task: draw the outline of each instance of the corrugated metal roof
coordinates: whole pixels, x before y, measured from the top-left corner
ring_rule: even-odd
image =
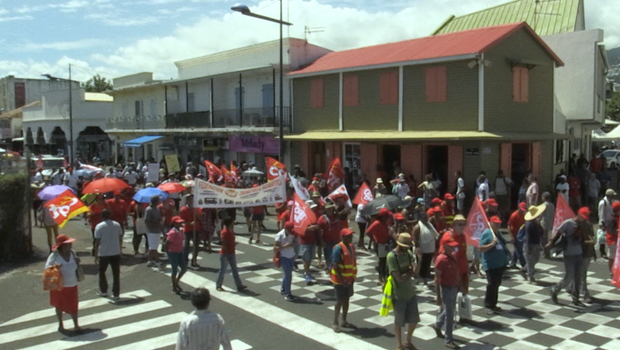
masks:
[[[85,101],[90,102],[113,102],[114,100],[113,96],[104,93],[90,92],[85,92],[84,97]]]
[[[419,141],[429,140],[438,141],[481,140],[492,140],[501,141],[505,140],[524,141],[529,140],[536,141],[545,140],[568,139],[569,135],[550,133],[498,133],[474,131],[404,131],[400,132],[396,131],[344,131],[322,130],[315,130],[302,133],[298,135],[285,135],[284,138],[289,140],[296,141],[321,140],[328,141],[340,140],[345,141]]]
[[[450,18],[438,29],[432,35],[443,34],[484,27],[517,22],[527,22],[538,35],[543,36],[575,31],[579,23],[579,17],[580,11],[583,7],[581,0],[517,0],[463,16]]]
[[[41,101],[35,101],[27,104],[19,108],[0,114],[0,119],[10,119],[18,117],[22,117],[22,114],[23,108],[32,107],[41,105]]]
[[[321,57],[305,68],[293,72],[288,75],[302,75],[349,69],[360,67],[384,66],[392,64],[412,64],[416,61],[422,61],[470,55],[483,53],[508,36],[521,28],[526,29],[560,66],[564,64],[531,29],[525,22],[522,22],[468,30],[460,32],[421,38],[348,50],[329,53]]]

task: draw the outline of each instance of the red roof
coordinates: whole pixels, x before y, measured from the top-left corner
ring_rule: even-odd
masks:
[[[328,53],[304,68],[290,73],[289,75],[307,74],[330,71],[335,71],[357,67],[373,66],[450,57],[483,53],[519,29],[525,28],[560,66],[564,64],[536,33],[524,22],[519,23],[507,24],[427,37],[348,50]]]

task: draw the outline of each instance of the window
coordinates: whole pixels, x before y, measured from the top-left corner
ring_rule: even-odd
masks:
[[[357,75],[348,75],[344,76],[343,83],[343,102],[344,106],[357,106],[359,103],[359,84]]]
[[[135,116],[142,116],[143,114],[143,110],[142,101],[140,100],[136,100],[135,103]]]
[[[524,67],[515,66],[513,69],[513,102],[528,102],[529,96],[529,72],[528,68]]]
[[[556,164],[561,163],[565,161],[564,153],[565,145],[565,141],[563,140],[556,140],[555,143],[555,162]]]
[[[154,97],[151,97],[149,101],[150,109],[150,116],[157,116],[157,112],[156,101]]]
[[[311,106],[313,108],[320,108],[324,107],[324,86],[322,78],[316,78],[311,80],[311,92],[310,90]]]
[[[124,101],[122,105],[122,117],[123,119],[127,119],[128,115],[128,105],[127,101]]]
[[[381,74],[380,79],[380,105],[394,105],[398,103],[398,71],[392,71],[390,72],[386,72]]]
[[[15,82],[14,85],[15,107],[15,108],[19,108],[25,105],[26,103],[26,94],[25,83],[21,82]]]
[[[193,92],[189,93],[188,92],[187,101],[187,111],[190,112],[194,112],[195,110],[195,96]]]
[[[344,162],[343,167],[349,168],[349,170],[353,172],[353,170],[358,170],[359,175],[359,170],[361,166],[361,155],[360,144],[345,143],[343,144],[344,150],[344,158],[343,156]]]
[[[447,71],[446,66],[439,66],[435,67],[426,67],[426,102],[443,102],[447,101],[447,77],[446,73]]]

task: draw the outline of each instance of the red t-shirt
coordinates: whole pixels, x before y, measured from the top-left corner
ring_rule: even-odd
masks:
[[[262,205],[260,206],[256,206],[251,208],[251,213],[257,215],[264,214],[265,208],[266,207]]]
[[[603,162],[601,158],[593,158],[590,162],[590,169],[593,173],[597,173],[601,171],[603,166]]]
[[[464,234],[458,235],[454,234],[452,230],[449,230],[441,236],[439,247],[439,253],[443,253],[444,244],[448,242],[455,241],[459,243],[458,250],[455,254],[457,259],[458,267],[460,273],[463,274],[467,273],[469,268],[467,257],[467,247],[466,238]]]
[[[376,243],[381,244],[385,244],[389,242],[389,231],[387,223],[383,223],[378,220],[376,220],[367,228],[366,233],[373,237]]]
[[[446,287],[454,287],[458,286],[459,280],[459,273],[458,264],[454,256],[450,257],[443,253],[442,253],[437,256],[435,263],[435,271],[442,271],[438,278],[439,284]]]
[[[200,231],[201,227],[200,220],[200,216],[201,214],[199,208],[189,208],[188,206],[184,206],[180,211],[179,215],[185,222],[183,229],[184,232]],[[189,223],[194,222],[193,225]]]
[[[172,253],[176,253],[183,252],[184,248],[185,235],[181,230],[177,230],[173,228],[166,234],[166,240],[170,242],[167,251]]]
[[[164,226],[170,227],[171,225],[171,220],[173,216],[173,212],[172,208],[167,208],[162,205],[164,204],[159,204],[158,207],[160,213],[164,219]]]
[[[235,236],[234,231],[230,231],[226,228],[224,228],[221,232],[221,236],[222,244],[220,252],[221,255],[226,254],[235,254]]]
[[[333,215],[327,219],[327,215],[322,215],[318,220],[318,224],[322,230],[323,240],[326,242],[341,242],[341,235],[340,233],[342,228],[341,224],[336,215]]]
[[[111,219],[117,222],[122,226],[124,226],[126,222],[126,218],[127,208],[124,200],[108,199],[106,202],[107,209],[111,211]]]
[[[278,218],[278,222],[287,221],[288,221],[290,217],[290,213],[288,209],[284,211],[280,213],[279,212]]]
[[[318,228],[316,229],[306,229],[303,235],[299,235],[299,244],[316,244],[317,240],[317,234]],[[315,222],[311,222],[311,225],[315,225],[317,224],[316,220]]]
[[[579,197],[580,195],[580,188],[581,184],[578,178],[573,176],[572,176],[567,179],[567,181],[569,184],[569,197]]]
[[[517,211],[513,212],[510,217],[508,221],[508,225],[513,239],[516,239],[517,234],[520,227],[525,223],[525,219],[524,218],[525,213],[521,213],[518,209]]]
[[[89,208],[90,210],[90,214],[88,218],[90,225],[91,229],[94,229],[102,220],[101,212],[105,209],[106,209],[106,205],[105,204],[101,205],[97,203],[93,203]]]

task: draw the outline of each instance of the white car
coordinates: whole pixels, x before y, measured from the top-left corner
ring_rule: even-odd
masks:
[[[606,160],[606,164],[607,168],[617,168],[620,163],[620,150],[611,149],[603,151],[600,154],[596,156],[599,157],[603,156]]]

